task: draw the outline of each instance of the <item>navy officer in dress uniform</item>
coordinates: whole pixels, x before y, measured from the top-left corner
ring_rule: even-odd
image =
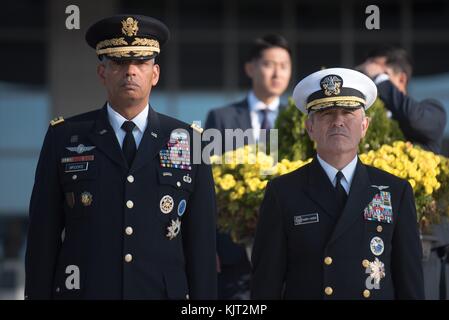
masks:
[[[102,108],[67,119],[59,118],[52,121],[47,133],[40,156],[30,206],[30,220],[26,256],[26,281],[25,294],[27,299],[216,299],[216,282],[215,237],[216,219],[214,186],[210,166],[193,163],[193,141],[203,129],[155,112],[149,105],[150,89],[157,84],[160,70],[154,60],[169,37],[169,31],[163,23],[150,17],[135,15],[118,15],[101,20],[90,27],[86,34],[87,43],[94,48],[101,61],[97,70],[100,79],[107,91],[107,102]]]
[[[368,128],[369,122],[364,111],[374,103],[377,93],[376,86],[368,77],[354,70],[339,68],[333,68],[316,72],[303,79],[296,87],[293,94],[297,107],[309,116],[306,122],[308,134],[316,144],[317,154],[311,163],[293,172],[274,179],[268,184],[260,211],[252,258],[253,267],[252,274],[251,294],[253,299],[424,299],[424,288],[421,261],[422,252],[418,229],[413,192],[409,183],[381,170],[362,164],[357,155],[358,144]]]

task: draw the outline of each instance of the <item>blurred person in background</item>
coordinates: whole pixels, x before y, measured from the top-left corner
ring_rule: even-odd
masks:
[[[393,46],[382,46],[370,52],[366,60],[356,68],[367,75],[377,84],[379,98],[384,102],[385,106],[391,113],[392,118],[398,121],[400,127],[406,139],[421,146],[425,149],[436,153],[440,153],[442,148],[442,143],[444,131],[446,124],[446,113],[444,108],[440,102],[432,98],[418,101],[408,95],[407,88],[411,78],[413,69],[411,59],[405,49]]]
[[[275,121],[280,111],[286,107],[280,103],[280,97],[288,87],[291,76],[292,65],[291,58],[291,50],[287,41],[284,37],[274,34],[269,34],[256,39],[252,43],[244,67],[246,75],[251,79],[252,86],[246,97],[242,100],[223,107],[211,110],[207,116],[205,127],[207,129],[213,128],[219,130],[223,138],[222,145],[223,150],[227,151],[224,138],[226,129],[253,129],[244,144],[254,144],[259,141],[261,134],[261,129],[267,130],[267,139],[269,135],[269,130],[274,128]],[[244,246],[233,242],[229,234],[219,232],[217,239],[218,262],[219,266],[218,287],[218,295],[220,299],[247,299],[249,295],[250,262]],[[242,147],[233,141],[231,150]]]

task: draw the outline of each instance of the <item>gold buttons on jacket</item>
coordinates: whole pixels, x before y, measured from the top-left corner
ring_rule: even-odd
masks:
[[[77,175],[75,173],[72,177],[73,180],[76,180],[77,179]]]
[[[181,183],[179,181],[175,184],[179,187],[181,187]]]
[[[131,254],[126,254],[125,257],[125,261],[129,263],[130,262],[131,262],[133,258]]]
[[[129,200],[126,202],[127,209],[128,208],[130,209],[133,208],[134,204],[133,201]]]
[[[333,294],[333,290],[332,287],[326,287],[324,291],[325,291],[325,294],[329,296]]]
[[[324,262],[326,265],[331,265],[333,261],[331,257],[325,257]]]
[[[366,259],[365,258],[362,262],[362,266],[365,268],[368,268],[370,264],[370,262]]]
[[[383,231],[383,227],[380,225],[378,225],[376,229],[377,231],[377,232],[381,233]]]
[[[133,233],[133,228],[129,226],[127,228],[126,226],[125,233],[128,235],[132,235]]]
[[[363,293],[363,297],[368,298],[370,297],[370,291],[368,290],[364,290]]]
[[[131,175],[130,174],[127,178],[127,180],[129,183],[133,183],[134,181],[134,177]]]

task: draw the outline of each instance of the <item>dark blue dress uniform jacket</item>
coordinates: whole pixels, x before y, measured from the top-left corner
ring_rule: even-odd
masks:
[[[108,121],[106,106],[104,108],[77,116],[49,128],[39,160],[30,206],[30,219],[26,258],[26,283],[25,294],[28,299],[149,299],[216,299],[216,282],[215,237],[216,219],[214,186],[210,166],[192,164],[192,170],[160,167],[159,151],[167,145],[172,130],[182,128],[190,133],[190,149],[192,157],[192,143],[194,131],[186,124],[170,117],[157,113],[150,107],[148,126],[141,141],[132,168],[128,167],[113,130]],[[86,171],[68,172],[61,158],[93,155]],[[66,282],[71,272],[65,269],[71,265],[79,267],[80,289],[68,289]],[[177,218],[181,219],[181,231],[172,241],[167,236],[167,226]],[[167,214],[161,213],[160,202],[164,194],[173,198],[173,210]],[[78,154],[65,148],[78,145],[95,146],[93,150]],[[91,195],[91,204],[86,206],[80,201],[81,194],[86,192]],[[178,217],[178,204],[185,199],[187,206],[183,215]],[[125,232],[127,227],[132,227],[132,234]]]
[[[411,186],[405,181],[378,169],[364,165],[358,160],[346,206],[340,218],[338,218],[335,189],[318,161],[314,159],[311,163],[293,172],[277,178],[268,185],[261,209],[252,256],[253,272],[251,296],[256,299],[424,299],[424,288],[421,261],[422,251],[418,231],[414,200]],[[365,220],[364,209],[379,190],[371,185],[389,186],[384,191],[391,192],[393,223],[387,223]],[[383,239],[385,250],[378,258],[385,266],[385,278],[381,279],[378,289],[368,289],[366,284],[367,276],[366,269],[363,265],[363,260],[374,261],[375,257],[370,248],[371,239],[376,236]],[[294,225],[295,216],[318,213],[318,222]]]
[[[414,143],[421,145],[424,149],[437,153],[441,153],[443,137],[447,119],[446,111],[439,101],[432,99],[426,99],[421,101],[417,101],[401,92],[388,80],[378,84],[378,93],[380,98],[384,101],[386,108],[391,111],[393,118],[397,120],[402,131],[406,139]]]

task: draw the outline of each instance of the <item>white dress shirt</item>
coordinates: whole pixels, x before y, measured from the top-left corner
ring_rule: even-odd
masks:
[[[121,148],[122,148],[124,138],[127,133],[121,128],[122,124],[128,120],[113,109],[108,102],[107,107],[108,118],[111,125],[115,133]],[[136,147],[138,148],[146,128],[148,123],[148,119],[149,105],[147,104],[146,106],[137,116],[130,120],[136,125],[132,132],[136,143]]]
[[[340,170],[343,174],[343,178],[341,179],[341,183],[343,187],[347,194],[349,194],[350,189],[353,178],[355,172],[358,156],[357,158],[357,154],[352,161],[348,164],[341,170]],[[317,158],[320,164],[326,173],[332,184],[335,188],[337,179],[336,174],[340,171],[335,168],[322,159],[318,154]]]
[[[253,136],[256,142],[258,141],[260,134],[261,125],[263,120],[263,115],[260,111],[265,109],[269,109],[268,116],[268,120],[273,128],[274,124],[279,112],[280,98],[276,97],[271,103],[267,105],[261,101],[257,98],[252,90],[251,90],[248,95],[247,99],[249,107],[251,122],[251,126],[253,130]]]

